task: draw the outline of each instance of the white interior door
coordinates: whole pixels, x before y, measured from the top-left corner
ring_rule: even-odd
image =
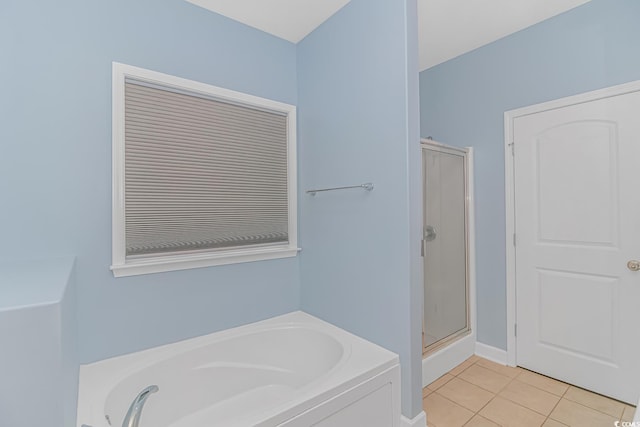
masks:
[[[640,92],[633,92],[517,117],[513,120],[516,248],[516,269],[517,365],[634,404],[640,391],[640,338],[638,316],[640,309],[640,271],[634,271],[633,260],[640,260]]]

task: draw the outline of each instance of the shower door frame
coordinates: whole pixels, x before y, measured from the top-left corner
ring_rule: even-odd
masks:
[[[466,313],[466,327],[429,345],[425,345],[424,312],[423,307],[422,344],[422,353],[424,358],[467,336],[474,335],[475,342],[475,327],[472,314],[471,270],[472,266],[472,236],[471,232],[472,226],[471,216],[472,202],[472,160],[472,149],[455,147],[440,143],[430,139],[421,139],[422,187],[423,207],[426,200],[426,170],[424,164],[424,150],[429,150],[462,157],[463,161],[464,203],[464,214],[465,230],[464,234],[465,244],[465,291]],[[426,210],[423,214],[423,234],[421,244],[423,256],[423,266],[426,253],[426,241],[424,237],[424,228],[426,224]],[[423,284],[426,285],[426,276]]]

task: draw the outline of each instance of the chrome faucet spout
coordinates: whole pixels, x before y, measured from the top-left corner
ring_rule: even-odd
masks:
[[[141,415],[143,407],[148,397],[153,393],[157,392],[159,389],[157,385],[151,385],[142,390],[138,395],[132,402],[126,415],[123,422],[122,427],[139,427],[139,422]]]

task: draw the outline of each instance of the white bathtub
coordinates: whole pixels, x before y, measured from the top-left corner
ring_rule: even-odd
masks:
[[[400,369],[397,355],[303,312],[295,312],[260,322],[168,345],[81,366],[77,426],[120,427],[131,402],[140,391],[150,385],[157,385],[160,391],[149,396],[142,412],[140,427],[152,427],[317,426],[347,426],[398,427],[400,419]]]

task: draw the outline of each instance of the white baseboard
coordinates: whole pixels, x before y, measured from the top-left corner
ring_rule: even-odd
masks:
[[[422,386],[425,387],[473,355],[476,350],[476,338],[474,334],[470,334],[452,343],[423,359],[422,364]]]
[[[401,417],[400,427],[427,427],[427,420],[425,412],[421,411],[417,416],[412,419],[402,416]]]
[[[507,351],[478,342],[476,342],[475,349],[475,354],[478,356],[503,365],[508,365]]]

